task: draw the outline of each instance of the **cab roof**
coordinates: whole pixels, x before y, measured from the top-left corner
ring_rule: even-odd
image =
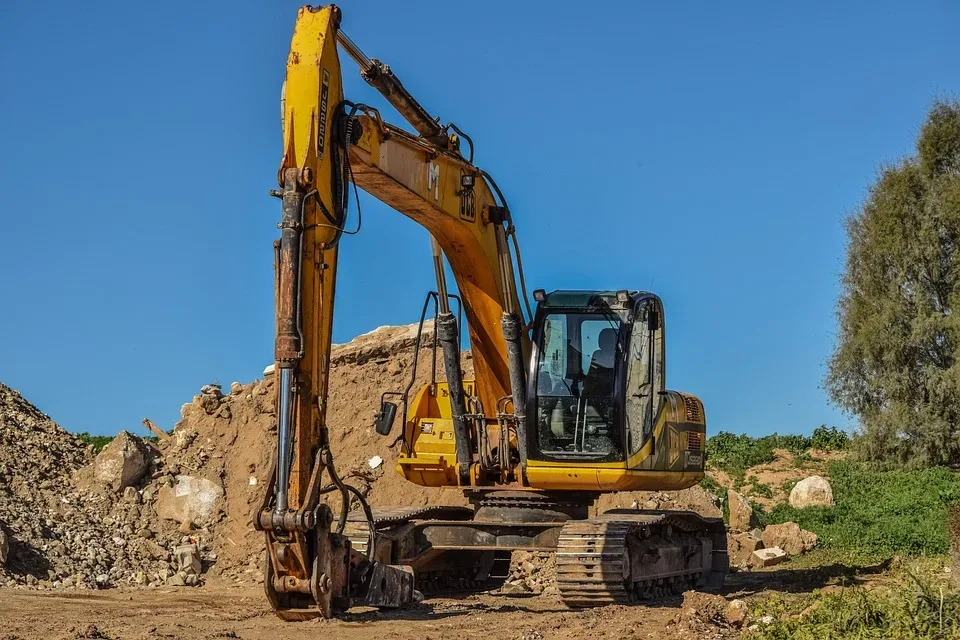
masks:
[[[617,309],[625,309],[630,307],[641,298],[656,297],[647,291],[631,290],[556,290],[549,293],[535,290],[534,295],[540,307],[547,308]],[[627,293],[627,300],[622,302],[617,293]]]

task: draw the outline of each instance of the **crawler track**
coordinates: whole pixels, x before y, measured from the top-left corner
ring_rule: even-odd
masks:
[[[726,567],[725,535],[722,531],[722,524],[690,514],[677,512],[641,512],[630,510],[617,510],[589,520],[569,522],[561,530],[557,552],[557,583],[563,599],[568,606],[579,608],[631,603],[655,599],[692,588],[715,585],[722,582]]]
[[[690,589],[722,585],[727,568],[726,535],[722,520],[703,518],[692,512],[617,509],[588,520],[572,520],[557,524],[556,579],[562,597],[567,606],[580,608],[648,601]],[[417,590],[430,595],[491,589],[500,586],[509,573],[510,547],[498,549],[465,547],[455,550],[433,550],[423,547],[409,557],[397,557],[389,551],[390,541],[406,536],[417,521],[471,521],[471,509],[456,507],[390,508],[374,512],[374,524],[383,542],[378,542],[378,554],[387,553],[381,561],[412,565],[415,571]],[[345,531],[356,550],[363,552],[367,549],[369,529],[363,514],[351,513]]]

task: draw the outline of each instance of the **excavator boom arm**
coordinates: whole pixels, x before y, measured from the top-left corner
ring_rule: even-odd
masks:
[[[513,229],[505,203],[498,203],[484,173],[457,152],[457,137],[449,135],[412,97],[385,64],[367,58],[339,30],[340,10],[332,6],[300,8],[291,44],[282,101],[283,155],[278,176],[282,203],[281,238],[276,244],[276,348],[278,451],[271,484],[254,522],[266,535],[265,588],[278,614],[289,619],[323,615],[359,602],[376,606],[397,606],[412,598],[412,578],[399,569],[360,556],[342,535],[352,490],[337,477],[327,433],[326,412],[338,248],[347,226],[350,181],[427,229],[450,263],[468,320],[476,377],[476,392],[484,411],[491,416],[501,398],[517,390],[510,373],[520,368],[520,308],[509,242]],[[457,459],[461,484],[470,484],[473,455],[466,426],[456,323],[442,294],[438,330],[447,363],[450,397],[456,423]],[[422,135],[416,136],[383,122],[376,110],[344,100],[337,39],[360,64],[363,76],[387,97]],[[319,497],[333,490],[343,495],[340,520],[331,532],[332,514]],[[514,348],[508,350],[501,324],[512,338]],[[443,281],[443,260],[438,260],[438,281]]]

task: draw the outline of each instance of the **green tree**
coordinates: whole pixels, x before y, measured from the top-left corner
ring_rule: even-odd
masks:
[[[838,308],[839,335],[826,380],[826,388],[835,402],[861,419],[859,450],[868,459],[918,466],[960,462],[960,319],[952,310],[960,307],[960,102],[935,102],[918,136],[916,155],[882,170],[859,211],[847,221],[848,252]]]

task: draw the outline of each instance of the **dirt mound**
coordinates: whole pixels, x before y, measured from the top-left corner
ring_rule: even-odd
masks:
[[[44,558],[43,550],[54,533],[55,524],[49,520],[51,490],[67,483],[71,472],[81,467],[88,460],[88,452],[82,444],[14,390],[0,383],[0,528],[5,534],[9,545],[4,578],[10,582],[16,574],[41,573],[45,578],[49,564]]]
[[[225,491],[221,517],[208,528],[218,558],[210,574],[243,582],[260,576],[263,535],[254,530],[252,518],[269,480],[267,476],[275,450],[274,375],[266,375],[264,379],[248,384],[233,383],[228,394],[202,393],[181,408],[182,419],[175,425],[172,436],[159,442],[167,474],[163,483],[181,475],[217,482]],[[410,383],[417,324],[399,327],[383,327],[357,337],[352,342],[332,347],[327,419],[333,451],[340,476],[361,490],[374,505],[466,504],[461,492],[453,489],[428,489],[400,481],[395,471],[399,447],[394,438],[382,438],[373,429],[383,391],[401,391]],[[427,324],[418,361],[414,391],[431,381],[431,357],[432,327]],[[466,353],[462,364],[468,376],[472,374],[472,362]],[[442,362],[437,362],[437,379],[444,380]],[[368,462],[378,455],[383,461],[373,468]],[[395,481],[379,482],[385,477]]]
[[[167,549],[155,541],[137,535],[137,530],[150,519],[142,519],[140,506],[135,498],[90,488],[74,481],[74,475],[82,476],[84,469],[92,466],[93,452],[14,391],[0,383],[0,525],[10,544],[5,566],[0,569],[0,581],[8,586],[21,585],[44,587],[77,586],[94,588],[148,582],[147,575],[166,571]]]

